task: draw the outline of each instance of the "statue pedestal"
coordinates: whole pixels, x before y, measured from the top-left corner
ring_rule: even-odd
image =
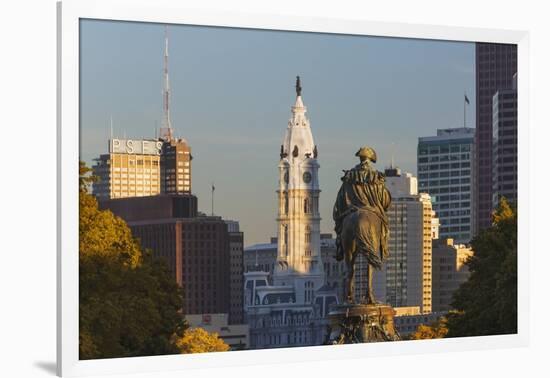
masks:
[[[330,323],[330,329],[327,344],[344,344],[392,341],[401,340],[394,326],[394,316],[395,312],[391,306],[384,304],[341,304],[333,307],[328,316]]]

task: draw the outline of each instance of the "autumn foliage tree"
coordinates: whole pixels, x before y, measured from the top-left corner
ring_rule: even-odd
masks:
[[[79,169],[79,315],[79,345],[80,359],[108,358],[203,352],[229,350],[228,346],[215,334],[211,334],[201,329],[189,330],[181,311],[183,303],[181,290],[161,259],[153,259],[150,252],[142,250],[137,240],[133,237],[130,229],[124,221],[109,211],[99,209],[97,199],[88,193],[88,188],[95,178],[90,175],[91,170],[81,162]]]
[[[471,275],[468,280],[455,292],[452,305],[458,311],[448,314],[448,337],[510,334],[517,333],[517,211],[503,197],[493,215],[493,226],[480,232],[472,241],[473,255],[467,262]]]
[[[181,353],[193,353],[216,352],[228,351],[230,347],[221,340],[216,333],[209,333],[201,328],[191,328],[186,330],[183,336],[175,339],[175,345],[177,346]]]
[[[411,340],[432,339],[437,339],[446,337],[448,331],[446,318],[442,317],[435,322],[429,325],[420,324],[415,331],[407,338]]]
[[[80,168],[79,259],[79,299],[80,359],[140,356],[179,353],[180,351],[173,342],[174,335],[183,336],[186,326],[181,312],[182,296],[178,286],[162,262],[152,259],[149,253],[142,251],[139,244],[124,221],[110,212],[99,210],[97,200],[86,191],[93,178],[88,175],[90,170],[81,162]]]

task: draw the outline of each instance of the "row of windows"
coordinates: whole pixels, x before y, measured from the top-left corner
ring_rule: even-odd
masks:
[[[466,176],[470,176],[470,170],[463,170],[461,171],[434,172],[427,174],[429,173],[420,173],[419,175],[419,179],[425,179],[442,178],[451,177]]]
[[[470,226],[468,225],[464,225],[460,226],[446,227],[441,227],[440,229],[440,233],[454,233],[459,232],[470,231]],[[465,234],[464,234],[459,237],[463,239],[470,237],[468,236],[470,235]]]
[[[468,200],[470,199],[470,194],[465,194],[457,195],[459,194],[455,194],[453,195],[448,195],[434,196],[434,205],[437,203],[447,202],[451,201]]]
[[[453,209],[464,208],[468,208],[470,207],[470,203],[469,201],[467,202],[462,202],[448,203],[434,204],[434,210],[440,210]]]
[[[426,188],[426,191],[431,195],[438,194],[457,193],[462,192],[464,196],[465,194],[463,193],[469,193],[470,191],[470,187],[468,186],[456,186],[452,187],[431,188]]]
[[[451,169],[470,168],[470,162],[463,162],[461,163],[441,164],[419,165],[418,170],[421,171],[429,171],[438,170]]]
[[[462,184],[470,184],[470,179],[471,178],[467,177],[466,178],[456,179],[434,180],[419,181],[419,187],[424,188],[428,187],[441,186],[455,185]]]
[[[449,144],[451,145],[435,146],[429,146],[431,147],[419,145],[418,150],[419,155],[436,154],[442,154],[462,152],[471,152],[471,144]]]
[[[118,167],[114,167],[112,168],[113,172],[121,172],[140,173],[150,173],[153,175],[157,175],[159,171],[159,170],[144,168],[130,168]]]

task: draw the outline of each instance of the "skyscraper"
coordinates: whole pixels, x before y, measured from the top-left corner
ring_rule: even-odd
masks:
[[[515,79],[512,89],[504,89],[497,91],[493,97],[493,207],[496,207],[501,197],[505,197],[508,201],[517,202],[517,103],[517,87]]]
[[[452,238],[461,243],[469,243],[472,237],[472,227],[473,207],[472,203],[473,191],[473,163],[475,128],[453,128],[451,129],[438,129],[436,136],[420,137],[418,141],[417,158],[417,165],[420,191],[431,195],[433,208],[440,223],[439,233],[441,238]]]
[[[156,196],[99,200],[100,209],[108,209],[125,220],[132,231],[132,235],[138,238],[143,249],[150,249],[154,257],[165,261],[177,283],[183,288],[184,303],[183,314],[228,314],[230,324],[241,321],[242,312],[235,309],[242,309],[242,296],[231,292],[237,289],[231,282],[240,272],[231,269],[231,263],[237,260],[242,262],[242,248],[237,248],[232,237],[238,235],[242,241],[242,233],[236,232],[233,223],[229,225],[219,216],[198,216],[197,207],[197,198],[192,195],[160,195]],[[242,294],[242,283],[238,289]]]
[[[396,307],[402,307],[419,306],[421,313],[429,313],[432,309],[432,242],[433,213],[430,196],[425,193],[418,193],[416,178],[409,173],[403,173],[397,168],[385,170],[386,178],[386,184],[392,196],[392,202],[387,212],[390,228],[389,246],[390,254],[379,271],[375,270],[373,276],[373,287],[376,299]],[[361,272],[364,267],[364,262],[359,268],[356,275],[358,281],[364,276]],[[358,285],[364,287],[364,283],[355,281]]]
[[[512,88],[514,75],[517,71],[517,45],[485,43],[476,43],[476,155],[475,161],[476,165],[475,179],[476,183],[475,204],[475,235],[479,230],[489,227],[491,223],[491,215],[493,204],[493,97],[500,90]]]

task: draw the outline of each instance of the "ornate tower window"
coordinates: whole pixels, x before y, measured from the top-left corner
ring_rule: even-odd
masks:
[[[306,214],[310,214],[311,212],[311,200],[309,198],[305,198],[304,201],[304,213]]]
[[[305,238],[305,242],[309,244],[311,241],[311,229],[309,225],[307,227],[306,225]]]

